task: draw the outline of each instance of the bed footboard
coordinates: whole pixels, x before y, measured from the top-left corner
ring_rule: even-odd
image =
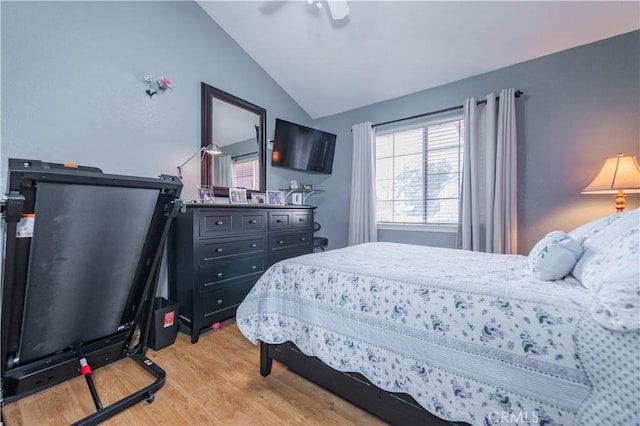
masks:
[[[260,360],[260,374],[265,377],[270,374],[273,359],[280,362],[296,373],[384,420],[392,424],[411,425],[466,425],[462,423],[453,423],[443,420],[428,412],[407,394],[391,393],[378,388],[361,375],[356,373],[344,373],[333,369],[315,357],[310,357],[302,353],[290,342],[276,345],[260,342],[261,355]]]

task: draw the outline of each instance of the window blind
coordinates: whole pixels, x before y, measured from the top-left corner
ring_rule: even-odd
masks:
[[[458,220],[458,202],[462,168],[464,123],[459,113],[454,117],[439,118],[411,123],[403,123],[394,127],[388,126],[381,130],[376,129],[376,168],[377,222],[417,224],[456,224]]]

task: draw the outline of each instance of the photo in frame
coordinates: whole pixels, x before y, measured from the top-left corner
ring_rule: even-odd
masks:
[[[243,188],[229,188],[229,199],[231,204],[247,204],[246,190]]]
[[[270,205],[285,205],[284,194],[282,191],[271,190],[267,190],[267,204]]]
[[[295,192],[291,194],[291,204],[294,205],[303,205],[303,193],[297,192]]]
[[[253,193],[251,196],[252,203],[255,204],[265,204],[267,203],[266,198],[266,193]]]
[[[199,201],[203,203],[210,203],[214,201],[215,199],[211,188],[209,187],[198,187],[198,193]]]

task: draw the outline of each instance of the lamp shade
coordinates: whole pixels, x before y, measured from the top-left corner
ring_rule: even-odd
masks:
[[[601,170],[595,178],[582,192],[584,194],[617,194],[621,189],[626,193],[640,193],[640,167],[635,156],[631,155],[618,154],[617,156],[606,160]]]
[[[218,155],[222,153],[223,152],[221,148],[217,144],[211,143],[206,147],[204,148],[204,152],[211,155]]]

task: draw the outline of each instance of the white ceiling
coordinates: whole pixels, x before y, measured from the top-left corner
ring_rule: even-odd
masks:
[[[338,113],[462,79],[640,28],[640,2],[542,1],[457,2],[427,1],[367,1],[349,0],[350,13],[344,21],[333,21],[326,6],[320,9],[301,0],[279,1],[216,1],[198,1],[201,6],[313,119]]]

